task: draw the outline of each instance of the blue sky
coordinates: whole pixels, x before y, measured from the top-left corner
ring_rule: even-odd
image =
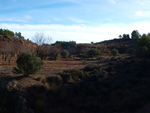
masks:
[[[0,28],[12,30],[16,32],[20,31],[25,38],[33,39],[32,38],[36,32],[42,32],[46,35],[52,37],[53,42],[59,40],[63,40],[67,41],[72,40],[76,41],[79,43],[83,43],[83,42],[87,43],[92,41],[95,42],[116,38],[121,34],[126,33],[130,34],[134,30],[138,30],[141,34],[150,32],[150,0],[92,0],[59,0],[55,1],[49,0],[0,0]]]

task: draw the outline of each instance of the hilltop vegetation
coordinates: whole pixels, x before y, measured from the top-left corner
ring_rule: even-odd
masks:
[[[0,29],[0,35],[9,36],[15,37],[23,39],[25,38],[21,35],[21,32],[16,32],[14,33],[13,31],[6,29]]]
[[[78,44],[74,41],[58,41],[53,44],[49,44],[45,43],[44,35],[39,33],[35,35],[38,43],[36,45],[31,41],[16,37],[15,38],[12,31],[7,30],[8,34],[0,35],[0,73],[0,113],[150,113],[150,91],[149,93],[150,84],[149,68],[150,62],[150,36],[145,34],[141,35],[136,29],[131,33],[131,37],[127,34],[119,35],[120,39],[116,39],[100,42],[88,44]],[[7,62],[9,57],[11,62]],[[41,72],[37,73],[40,70],[41,68]]]
[[[18,33],[16,32],[15,34],[13,31],[0,29],[0,54],[2,58],[0,64],[7,64],[11,63],[12,58],[17,58],[15,57],[20,55],[19,54],[26,51],[30,51],[34,52],[36,50],[37,44],[34,43],[28,39],[27,40],[25,39],[24,38],[19,31]]]

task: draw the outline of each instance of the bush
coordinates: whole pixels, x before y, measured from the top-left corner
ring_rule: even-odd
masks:
[[[60,50],[60,49],[53,47],[55,48],[51,48],[49,54],[49,59],[54,60],[56,60],[61,57]]]
[[[83,78],[85,77],[83,76],[85,76],[83,72],[78,69],[69,69],[71,70],[67,70],[61,73],[60,74],[61,78],[62,77],[64,83],[72,82],[79,81]]]
[[[46,78],[46,84],[47,82],[50,87],[58,86],[62,84],[62,78],[59,76],[50,76]]]
[[[130,48],[125,52],[130,55],[134,55],[134,48]]]
[[[99,70],[100,69],[97,65],[93,64],[89,64],[82,70],[91,72],[95,70]]]
[[[67,58],[69,56],[69,52],[67,50],[63,50],[61,53],[61,55],[63,58]]]
[[[22,53],[18,58],[16,62],[17,64],[17,68],[15,67],[13,71],[15,73],[19,74],[20,73],[26,75],[24,76],[29,76],[30,74],[34,74],[40,70],[43,64],[43,61],[37,58],[37,57],[34,53],[28,52],[24,52],[26,53]]]
[[[100,55],[100,51],[98,49],[94,48],[93,48],[89,50],[88,53],[88,57],[92,57],[90,58],[96,57]]]
[[[111,52],[113,56],[118,56],[119,54],[118,50],[117,49],[113,49]]]
[[[150,36],[146,36],[145,33],[139,40],[137,43],[135,51],[135,55],[138,57],[146,57],[150,56]]]
[[[96,76],[100,79],[105,78],[109,75],[108,74],[104,69],[97,65],[91,64],[87,65],[83,70],[85,74],[86,72],[86,75],[90,76],[88,77],[95,76]]]
[[[138,57],[146,57],[148,54],[148,49],[145,45],[144,47],[139,47],[135,49],[135,55]]]
[[[49,57],[51,60],[56,60],[60,58],[61,58],[61,54],[60,53],[56,54],[58,53],[51,53],[50,52]]]

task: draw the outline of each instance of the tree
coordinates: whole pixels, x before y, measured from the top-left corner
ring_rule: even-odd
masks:
[[[138,40],[135,51],[135,55],[138,57],[145,57],[150,56],[150,36],[148,36],[145,34]]]
[[[131,38],[134,39],[139,39],[141,36],[139,32],[137,31],[139,30],[133,30],[131,34]]]
[[[48,36],[47,36],[42,32],[38,32],[34,34],[36,35],[33,36],[33,40],[36,44],[40,46],[41,45],[45,44],[49,44],[51,42],[52,38]]]
[[[55,47],[51,47],[49,53],[49,58],[52,60],[56,60],[61,57],[60,53],[60,49]]]
[[[143,34],[142,36],[137,43],[137,46],[140,47],[146,46],[147,47],[150,49],[150,36],[146,36],[146,34]]]
[[[118,56],[119,54],[118,50],[117,49],[113,49],[111,52],[113,56]]]
[[[94,44],[93,40],[91,43],[92,44]]]
[[[3,29],[0,29],[0,35],[4,35],[4,33]]]
[[[54,45],[58,47],[62,50],[67,50],[70,54],[74,54],[75,52],[76,42],[74,41],[68,41],[70,42],[64,41],[56,41],[56,43]]]
[[[69,56],[69,52],[66,50],[62,50],[61,55],[64,59],[65,58]]]
[[[123,39],[130,39],[130,38],[129,34],[123,34],[122,40]]]
[[[150,33],[148,33],[147,36],[150,36]]]
[[[14,36],[14,32],[10,30],[6,29],[0,29],[0,35],[10,36]]]
[[[22,43],[15,41],[10,41],[9,43],[8,41],[6,45],[6,42],[1,43],[0,48],[0,54],[2,55],[2,59],[5,61],[7,61],[7,59],[10,64],[12,57],[13,57],[18,54],[21,50],[22,46],[23,46]]]
[[[96,48],[91,48],[88,52],[88,56],[92,58],[92,57],[96,57],[100,55],[100,51]]]
[[[145,46],[141,47],[136,48],[134,52],[137,57],[142,57],[140,58],[145,57],[148,55],[148,48]]]
[[[39,57],[43,60],[44,60],[49,56],[50,52],[50,50],[51,46],[49,45],[44,44],[42,45],[37,47],[36,51]]]
[[[40,70],[43,64],[43,61],[37,58],[36,54],[34,53],[29,52],[25,52],[21,54],[18,58],[16,62],[17,64],[17,68],[15,67],[13,71],[14,73],[19,74],[23,74],[25,76],[29,76],[30,74],[34,74]]]
[[[17,38],[21,37],[21,33],[19,32],[17,33],[16,31],[14,35],[16,36],[14,37],[19,37]]]
[[[14,36],[21,39],[25,39],[24,38],[21,34],[21,32],[15,32]]]
[[[119,38],[122,39],[122,35],[119,35]]]
[[[9,54],[9,64],[11,61],[12,57],[13,57],[19,53],[21,51],[22,45],[20,42],[9,42],[7,45],[8,50],[7,50]]]
[[[47,47],[51,45],[48,45],[51,41],[52,40],[49,36],[45,36],[45,34],[41,32],[37,32],[37,34],[36,32],[33,38],[33,40],[37,45],[36,51],[38,56],[42,59],[44,59],[49,55],[48,51],[49,53],[49,47]]]

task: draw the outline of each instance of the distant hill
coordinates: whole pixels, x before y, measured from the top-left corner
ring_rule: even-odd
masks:
[[[138,40],[136,39],[112,39],[114,40],[109,40],[95,43],[96,46],[103,47],[107,47],[107,49],[112,50],[112,49],[116,49],[120,52],[119,53],[123,54],[127,52],[127,50],[128,50],[135,47]]]
[[[1,48],[2,43],[6,45],[7,45],[11,42],[14,43],[18,43],[25,47],[25,48],[29,50],[34,51],[37,45],[38,44],[36,44],[29,40],[18,38],[11,36],[0,35],[0,50]]]
[[[36,49],[37,45],[29,40],[26,40],[22,38],[19,38],[11,36],[0,35],[0,64],[5,64],[10,63],[8,64],[12,63],[12,59],[16,59],[17,57],[21,52],[30,51],[34,52]]]

